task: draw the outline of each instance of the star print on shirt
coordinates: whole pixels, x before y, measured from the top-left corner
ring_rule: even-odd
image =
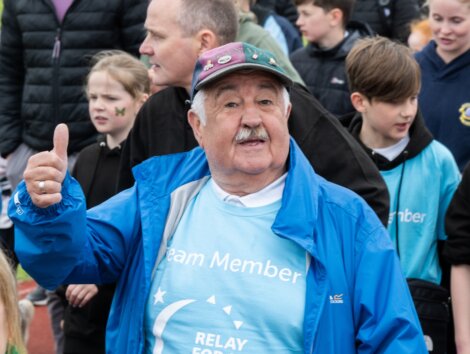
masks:
[[[156,305],[158,303],[164,303],[164,301],[163,297],[166,293],[166,291],[162,291],[161,288],[158,288],[157,292],[154,296],[154,305]]]

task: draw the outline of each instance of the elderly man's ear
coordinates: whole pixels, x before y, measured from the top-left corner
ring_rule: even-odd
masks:
[[[288,120],[292,111],[292,104],[290,101],[287,108],[286,116],[287,120]]]
[[[195,137],[198,143],[201,148],[204,148],[202,134],[202,130],[204,126],[197,113],[192,110],[188,110],[188,121],[190,125],[191,126]]]

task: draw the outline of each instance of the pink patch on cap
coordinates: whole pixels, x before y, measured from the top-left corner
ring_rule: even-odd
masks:
[[[219,70],[232,65],[246,62],[246,58],[244,49],[242,43],[234,43],[229,45],[223,46],[210,51],[208,56],[207,53],[203,53],[199,59],[199,61],[204,69],[199,75],[198,82],[202,81],[206,78]]]

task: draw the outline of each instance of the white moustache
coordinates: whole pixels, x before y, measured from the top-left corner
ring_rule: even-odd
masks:
[[[245,127],[240,129],[235,138],[235,142],[238,143],[243,143],[247,141],[254,140],[260,140],[265,141],[269,139],[268,133],[267,132],[264,127],[259,126],[261,127],[253,128],[247,128]]]

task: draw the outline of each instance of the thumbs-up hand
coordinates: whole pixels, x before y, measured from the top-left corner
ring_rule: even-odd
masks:
[[[64,124],[60,124],[55,128],[53,142],[54,146],[52,150],[38,153],[29,158],[24,174],[25,181],[27,190],[33,202],[37,207],[44,208],[60,202],[62,198],[61,192],[62,184],[67,171],[67,150],[69,135],[67,126]]]

